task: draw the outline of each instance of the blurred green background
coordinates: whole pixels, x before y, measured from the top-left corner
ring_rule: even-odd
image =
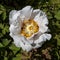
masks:
[[[0,60],[60,60],[60,0],[0,0]],[[23,51],[22,50],[21,48],[17,48],[13,43],[13,39],[9,36],[9,13],[10,11],[15,9],[18,10],[22,9],[24,7],[28,5],[31,5],[34,9],[38,9],[38,8],[45,12],[46,12],[49,22],[49,26],[48,24],[50,30],[51,30],[52,37],[50,41],[46,41],[42,46],[42,47],[37,49],[37,51],[32,51],[28,53]]]

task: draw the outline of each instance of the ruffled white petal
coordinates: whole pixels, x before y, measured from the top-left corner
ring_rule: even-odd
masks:
[[[48,25],[48,20],[46,14],[44,12],[40,11],[35,17],[34,20],[38,22],[39,20],[40,22],[39,23],[46,25]],[[38,18],[37,19],[37,17],[38,17]]]
[[[33,40],[27,40],[31,45],[33,42]]]
[[[36,44],[33,48],[37,48],[41,47],[41,46],[46,40],[50,40],[51,38],[51,34],[50,34],[44,33],[46,34],[42,34],[36,41],[33,42]]]
[[[16,20],[15,23],[16,24],[11,24],[9,29],[11,33],[15,34],[19,34],[21,30],[22,24],[21,19],[20,21]]]
[[[42,34],[34,43],[39,43],[43,42],[47,40],[50,40],[51,38],[51,34],[50,34],[44,33],[46,34]]]
[[[23,50],[29,52],[31,49],[32,51],[32,46],[28,44],[25,44],[24,46],[24,44],[20,42],[22,44],[20,44]]]
[[[14,40],[14,44],[18,47],[21,47],[23,50],[28,52],[29,51],[32,49],[32,46],[27,42],[23,36],[10,34],[11,38],[12,36]]]
[[[41,44],[37,44],[32,48],[37,48],[41,47]]]
[[[30,6],[28,6],[24,7],[21,11],[21,15],[19,16],[24,18],[24,20],[29,20],[32,12],[33,10],[34,9]]]
[[[20,11],[12,10],[9,15],[9,24],[14,24],[17,19],[17,18],[20,14]]]
[[[11,33],[15,34],[19,34],[21,29],[20,27],[16,26],[15,26],[12,24],[11,24],[9,29]]]
[[[42,35],[44,40],[44,41],[49,40],[50,40],[52,36],[50,35],[52,34],[48,34],[46,33]]]
[[[37,9],[33,10],[33,11],[31,15],[30,19],[34,19],[34,18],[40,11],[40,9]]]
[[[42,25],[42,27],[40,24],[40,30],[38,30],[42,33],[46,32],[47,30],[48,32],[48,27],[46,25]]]
[[[36,37],[37,39],[40,34],[41,34],[38,30],[38,32],[34,34],[29,38],[26,40],[31,44],[33,44],[34,40],[36,40]],[[35,36],[36,35],[38,36]]]
[[[37,23],[39,26],[39,31],[43,33],[47,31],[48,29],[49,28],[45,25],[48,25],[48,20],[44,12],[40,11],[35,17],[34,19]]]

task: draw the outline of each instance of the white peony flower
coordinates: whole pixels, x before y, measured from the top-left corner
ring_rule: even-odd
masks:
[[[33,10],[34,9],[30,6],[27,6],[22,9],[18,11],[16,10],[12,10],[9,15],[9,22],[10,26],[9,31],[10,29],[10,35],[13,39],[14,40],[14,44],[18,47],[21,47],[22,49],[27,51],[27,52],[35,48],[37,48],[41,47],[41,46],[46,40],[50,40],[51,36],[51,34],[46,33],[48,32],[48,28],[47,24],[48,26],[48,21],[47,17],[45,13],[39,9]]]

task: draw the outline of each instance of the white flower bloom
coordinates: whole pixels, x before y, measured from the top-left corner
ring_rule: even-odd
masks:
[[[14,40],[14,44],[18,47],[21,47],[22,49],[27,51],[27,52],[33,49],[33,48],[37,48],[41,47],[41,46],[46,40],[50,40],[51,36],[51,34],[48,34],[47,31],[49,30],[47,24],[48,26],[48,21],[47,17],[45,13],[39,9],[33,10],[33,8],[31,6],[27,6],[22,9],[18,11],[16,10],[12,10],[9,15],[9,22],[10,26],[9,31],[10,29],[10,35],[13,39]]]

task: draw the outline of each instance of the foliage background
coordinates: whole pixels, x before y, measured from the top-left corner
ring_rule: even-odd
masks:
[[[60,60],[60,0],[0,0],[0,60]],[[42,46],[42,47],[32,51],[28,53],[27,52],[23,52],[21,48],[17,48],[13,43],[13,39],[9,36],[9,12],[12,10],[17,9],[15,10],[20,10],[22,8],[26,6],[26,5],[30,5],[35,9],[39,8],[40,9],[44,11],[45,12],[46,12],[49,22],[49,26],[48,24],[50,30],[52,31],[50,32],[52,35],[52,39],[50,41],[46,41]]]

